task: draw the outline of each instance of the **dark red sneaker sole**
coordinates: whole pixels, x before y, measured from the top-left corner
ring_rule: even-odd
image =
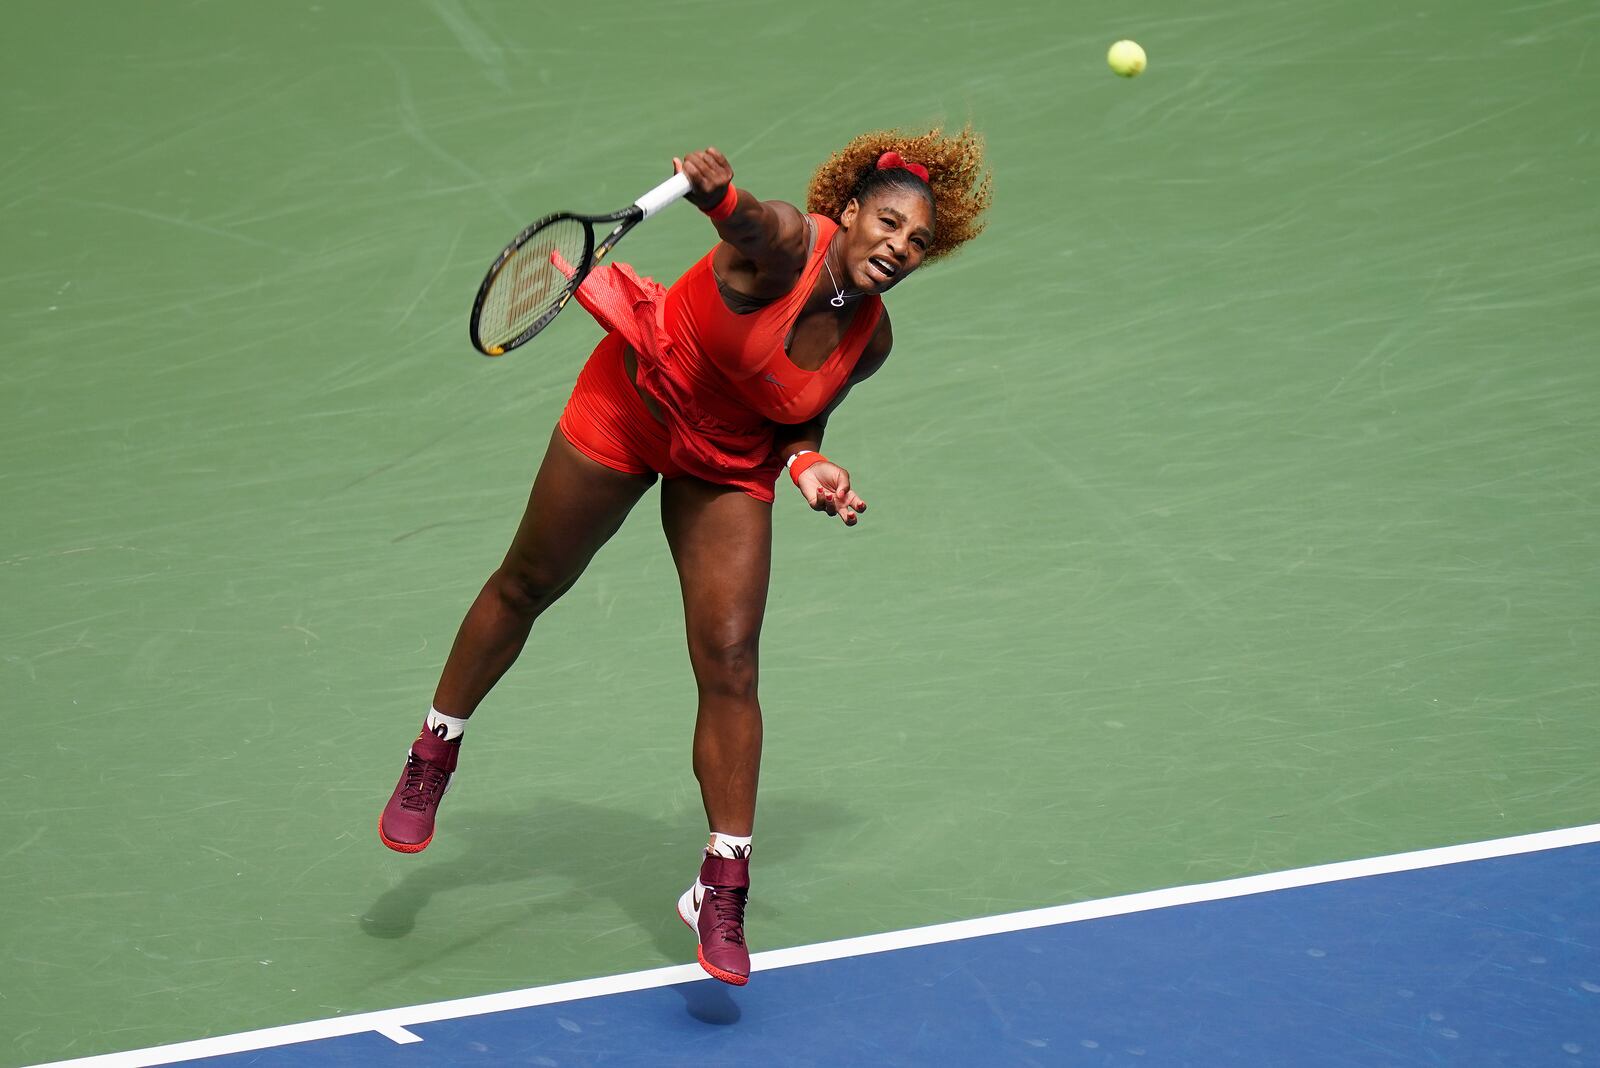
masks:
[[[408,843],[400,842],[389,839],[383,830],[381,815],[378,825],[380,839],[385,846],[400,853],[413,854],[421,852],[431,843],[433,836],[431,833],[428,838],[419,843]]]

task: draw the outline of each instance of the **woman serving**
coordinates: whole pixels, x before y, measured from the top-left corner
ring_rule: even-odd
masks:
[[[749,979],[749,955],[743,932],[762,736],[757,687],[758,648],[770,574],[773,485],[784,468],[810,507],[854,526],[866,509],[847,470],[820,453],[826,423],[852,387],[881,368],[893,345],[890,321],[881,297],[928,261],[947,255],[978,234],[991,195],[979,139],[969,128],[955,135],[863,133],[828,160],[811,179],[806,211],[737,189],[727,158],[712,147],[673,162],[690,180],[688,199],[708,215],[721,240],[667,290],[618,263],[591,271],[575,295],[607,331],[585,365],[552,437],[512,545],[466,614],[447,659],[426,721],[378,825],[383,843],[399,852],[420,852],[432,840],[439,801],[456,769],[466,721],[521,651],[538,616],[565,593],[659,475],[663,529],[681,580],[690,661],[699,692],[692,759],[711,833],[697,877],[678,902],[679,916],[699,934],[698,960],[710,975],[739,986]]]

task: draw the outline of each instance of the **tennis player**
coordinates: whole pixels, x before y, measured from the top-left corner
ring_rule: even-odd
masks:
[[[747,982],[750,962],[743,929],[762,739],[762,715],[757,696],[758,650],[771,564],[771,509],[777,477],[785,473],[809,507],[853,527],[868,508],[848,470],[820,452],[826,423],[853,386],[877,372],[890,353],[893,332],[881,296],[929,262],[948,255],[978,234],[991,196],[980,139],[969,127],[958,134],[875,132],[856,137],[815,172],[808,191],[808,212],[740,190],[725,155],[711,147],[673,162],[691,181],[689,196],[717,231],[718,243],[667,290],[620,263],[595,269],[576,295],[607,332],[584,366],[552,437],[512,545],[467,612],[445,664],[429,713],[378,825],[383,844],[402,852],[421,852],[433,838],[437,808],[457,767],[464,728],[480,702],[519,655],[537,617],[568,590],[659,475],[663,526],[681,581],[690,662],[699,692],[692,758],[711,832],[696,879],[677,903],[680,917],[698,932],[698,960],[710,975],[737,986]]]

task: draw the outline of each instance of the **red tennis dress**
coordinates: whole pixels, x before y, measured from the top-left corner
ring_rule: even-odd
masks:
[[[802,424],[821,413],[848,381],[883,312],[880,296],[864,295],[840,343],[815,372],[797,367],[785,352],[789,334],[823,267],[823,255],[838,225],[830,219],[811,214],[812,245],[805,271],[787,295],[744,315],[728,309],[713,268],[714,247],[667,289],[618,262],[594,270],[577,291],[578,300],[608,332],[586,363],[559,424],[564,435],[578,449],[602,464],[631,473],[657,472],[666,477],[690,476],[738,488],[769,503],[782,459],[774,454],[775,424]],[[637,352],[637,384],[660,408],[664,422],[653,417],[630,382],[623,360],[627,346]]]

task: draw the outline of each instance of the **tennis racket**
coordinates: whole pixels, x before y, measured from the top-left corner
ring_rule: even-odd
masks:
[[[689,178],[680,172],[648,192],[625,209],[606,215],[591,216],[562,212],[541,218],[520,232],[494,260],[479,289],[471,311],[470,334],[473,345],[487,356],[499,356],[529,341],[556,317],[589,273],[634,226],[684,196],[690,188]],[[603,240],[596,242],[596,225],[617,224]]]

